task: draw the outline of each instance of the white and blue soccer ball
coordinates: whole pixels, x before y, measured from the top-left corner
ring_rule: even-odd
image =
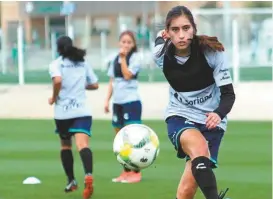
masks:
[[[127,168],[133,170],[141,170],[148,167],[152,165],[156,159],[159,153],[159,140],[157,134],[149,127],[145,125],[141,124],[132,124],[122,128],[115,137],[113,145],[113,150],[117,158],[118,162]]]

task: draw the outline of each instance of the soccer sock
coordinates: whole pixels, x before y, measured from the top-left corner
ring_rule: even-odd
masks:
[[[73,180],[74,180],[74,176],[73,163],[73,155],[71,150],[69,149],[65,149],[61,150],[61,159],[64,170],[68,178],[68,180],[69,182]]]
[[[124,166],[123,167],[125,172],[129,172],[132,171]]]
[[[218,199],[218,195],[216,179],[213,171],[212,170],[210,161],[207,157],[201,156],[192,160],[192,172],[195,179],[199,187],[206,198],[207,199]]]
[[[123,167],[125,172],[129,172],[133,171],[135,173],[139,173],[141,171],[139,170],[131,170],[127,168],[124,166]]]
[[[86,175],[91,175],[93,171],[93,158],[92,151],[88,148],[84,148],[79,152],[80,154],[84,169]]]

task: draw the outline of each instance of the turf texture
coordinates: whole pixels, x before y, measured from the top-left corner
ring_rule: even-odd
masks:
[[[0,120],[0,199],[45,199],[52,198],[61,199],[65,198],[70,199],[76,199],[81,198],[81,193],[83,186],[83,170],[79,156],[74,147],[75,172],[79,186],[79,190],[70,194],[65,194],[63,191],[66,181],[59,158],[59,143],[58,138],[54,133],[54,123],[50,120],[10,120]],[[108,198],[115,199],[174,199],[178,183],[184,167],[184,160],[180,160],[176,158],[176,154],[172,146],[167,137],[166,130],[166,124],[162,121],[143,121],[156,131],[160,139],[160,146],[161,150],[159,156],[154,165],[143,171],[143,181],[138,184],[120,184],[112,183],[111,179],[119,174],[121,170],[120,165],[118,164],[112,151],[112,143],[114,136],[114,132],[109,121],[96,121],[93,122],[92,130],[93,134],[89,144],[94,152],[94,157],[95,163],[94,167],[95,191],[93,199],[104,199]],[[270,199],[272,194],[271,186],[272,170],[271,158],[272,156],[271,138],[272,126],[271,122],[230,122],[222,143],[219,156],[219,168],[215,171],[218,181],[219,189],[229,187],[228,198],[233,199]],[[22,182],[28,176],[35,176],[41,180],[43,184],[35,185],[23,185]],[[196,199],[204,199],[199,190]]]

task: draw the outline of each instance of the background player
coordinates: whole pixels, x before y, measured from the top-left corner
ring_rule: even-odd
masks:
[[[51,105],[55,104],[54,116],[56,125],[56,132],[59,133],[61,144],[61,159],[64,170],[68,179],[68,183],[65,189],[65,192],[74,191],[77,187],[73,169],[73,164],[72,143],[71,137],[75,136],[76,145],[81,157],[85,173],[85,187],[83,193],[83,198],[86,199],[92,195],[93,191],[93,176],[92,178],[93,162],[92,153],[89,147],[89,137],[91,134],[92,117],[86,105],[86,89],[91,90],[98,89],[98,80],[92,69],[87,64],[84,59],[85,51],[74,47],[70,38],[66,36],[61,36],[57,42],[57,49],[60,57],[58,58],[50,64],[49,70],[53,83],[53,91],[52,96],[49,100],[49,104]]]
[[[134,34],[130,31],[126,31],[120,34],[119,41],[119,45],[120,49],[119,53],[112,62],[110,66],[108,71],[108,75],[110,78],[108,90],[104,108],[105,112],[108,113],[109,111],[109,103],[112,96],[113,102],[113,111],[112,124],[115,129],[116,134],[123,127],[128,124],[141,123],[142,106],[139,95],[138,90],[138,83],[137,79],[140,68],[140,60],[139,56],[137,52],[136,40]],[[138,171],[132,171],[124,167],[124,170],[119,177],[113,179],[112,182],[135,183],[141,181],[141,173]]]
[[[170,97],[166,113],[166,120],[169,138],[177,151],[178,158],[186,158],[187,162],[177,190],[177,199],[193,199],[198,186],[203,193],[206,199],[222,199],[226,193],[218,194],[216,180],[212,168],[217,167],[217,159],[219,147],[223,136],[227,126],[227,120],[226,116],[230,111],[235,100],[235,96],[229,71],[227,62],[224,58],[223,47],[221,43],[215,37],[201,36],[196,35],[197,29],[191,12],[185,6],[176,6],[167,13],[165,28],[156,39],[154,57],[158,66],[163,69],[163,72],[170,85],[169,93]]]

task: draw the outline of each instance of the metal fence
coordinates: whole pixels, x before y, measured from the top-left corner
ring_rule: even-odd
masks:
[[[28,45],[25,41],[25,35],[21,35],[19,31],[24,30],[23,24],[15,23],[9,25],[9,30],[7,35],[2,34],[1,45],[1,64],[2,72],[0,75],[0,83],[18,83],[19,77],[24,78],[23,83],[49,83],[48,66],[51,61],[56,58],[55,42],[57,37],[62,34],[68,34],[72,36],[76,45],[83,48],[87,49],[87,54],[86,58],[95,70],[102,82],[108,80],[106,73],[107,66],[110,59],[118,53],[118,38],[121,31],[129,29],[135,32],[140,53],[142,57],[142,65],[143,69],[140,75],[140,81],[165,81],[160,70],[156,69],[152,59],[152,55],[151,51],[155,35],[159,28],[157,24],[163,24],[164,16],[157,15],[155,16],[142,15],[142,21],[134,15],[124,15],[96,18],[91,16],[79,17],[68,17],[56,20],[46,18],[42,20],[49,22],[49,26],[41,27],[49,30],[47,36],[42,36],[39,29],[32,30],[32,43]],[[198,34],[206,34],[216,36],[224,43],[226,50],[232,74],[238,75],[238,81],[272,81],[272,65],[273,27],[272,10],[264,8],[262,9],[234,9],[230,10],[214,9],[193,10],[198,29]],[[18,43],[22,50],[18,52]],[[20,68],[23,75],[19,75]],[[19,65],[21,60],[24,64]]]

